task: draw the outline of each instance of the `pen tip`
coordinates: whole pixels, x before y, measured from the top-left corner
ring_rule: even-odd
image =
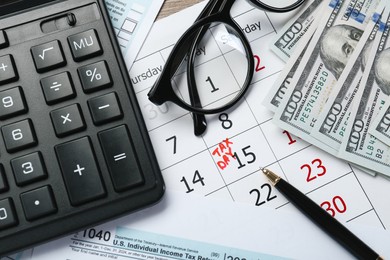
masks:
[[[261,170],[267,177],[272,184],[272,185],[276,185],[278,183],[281,178],[273,172],[265,168],[261,168]]]

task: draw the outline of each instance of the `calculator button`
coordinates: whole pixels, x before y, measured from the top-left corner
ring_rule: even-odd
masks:
[[[1,200],[0,201],[0,230],[6,229],[6,228],[17,225],[18,223],[15,212],[13,203],[11,199],[9,198]]]
[[[3,84],[10,82],[12,82],[18,80],[18,75],[13,57],[11,55],[0,56],[0,85]]]
[[[55,149],[60,166],[65,182],[70,200],[72,205],[80,205],[104,196],[106,193],[101,178],[99,169],[96,163],[95,156],[91,143],[88,137],[84,137],[79,139],[55,146]]]
[[[37,189],[32,190],[21,194],[20,197],[25,216],[27,220],[34,220],[57,212],[57,207],[54,198],[52,190],[50,186],[44,186]]]
[[[76,61],[80,61],[94,57],[102,54],[103,52],[97,34],[95,30],[92,29],[87,31],[73,35],[68,37],[68,42],[70,46],[74,60]]]
[[[78,104],[74,104],[69,106],[68,106],[52,111],[50,114],[55,131],[57,136],[61,137],[67,135],[80,131],[84,130],[86,127],[80,108]]]
[[[13,116],[27,112],[27,107],[22,89],[23,88],[17,87],[9,89],[0,92],[0,118],[1,120],[12,117]]]
[[[35,65],[37,71],[41,73],[47,71],[66,65],[66,61],[65,61],[61,45],[59,41],[55,40],[44,44],[32,47],[31,50]]]
[[[8,47],[9,45],[8,39],[6,34],[5,31],[1,30],[0,31],[0,49]]]
[[[95,63],[82,67],[78,69],[78,73],[81,81],[84,92],[88,93],[93,91],[100,90],[100,89],[112,86],[112,83],[110,74],[105,61],[101,61],[96,63]]]
[[[17,185],[21,186],[47,177],[47,173],[45,165],[42,156],[38,151],[34,153],[30,154],[20,157],[11,160],[11,164],[14,175]]]
[[[98,134],[105,159],[108,166],[115,190],[122,191],[143,183],[144,180],[137,163],[137,160],[134,154],[134,147],[131,141],[126,127],[123,125],[115,128],[103,131]]]
[[[4,192],[8,190],[8,184],[5,176],[5,172],[4,168],[2,164],[0,164],[0,193]]]
[[[93,122],[97,125],[103,124],[120,118],[123,116],[121,108],[116,93],[110,93],[105,95],[93,98],[88,101],[89,108],[92,116]]]
[[[30,119],[25,120],[21,121],[1,127],[2,132],[5,143],[6,148],[8,152],[14,152],[29,147],[36,145],[37,141],[32,123]]]
[[[65,100],[69,99],[76,96],[70,74],[68,72],[64,72],[59,74],[48,77],[41,79],[41,87],[42,87],[46,102],[50,105]]]

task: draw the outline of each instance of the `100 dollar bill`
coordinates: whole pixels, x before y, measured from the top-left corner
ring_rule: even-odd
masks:
[[[287,62],[283,70],[279,75],[277,79],[274,83],[272,87],[263,101],[263,105],[274,113],[281,103],[289,87],[296,70],[299,65],[304,54],[306,50],[312,36],[316,28],[314,24],[310,31],[310,32],[305,35],[304,38],[310,38],[307,40],[305,39],[299,44],[303,44],[304,49],[300,48],[303,46],[298,47],[293,56]]]
[[[371,125],[369,131],[370,135],[371,134],[387,145],[390,146],[390,97],[388,97],[386,101],[383,109],[381,109],[377,116],[376,116],[374,121]]]
[[[347,128],[347,134],[342,143],[338,155],[342,158],[380,173],[390,176],[389,168],[390,166],[390,147],[373,136],[368,131],[373,120],[383,106],[389,94],[389,88],[382,84],[383,75],[379,75],[384,72],[382,69],[387,64],[381,64],[383,61],[382,56],[389,47],[390,49],[389,29],[390,23],[389,4],[387,4],[385,14],[382,20],[386,21],[382,25],[382,33],[381,37],[377,37],[374,42],[375,47],[371,50],[367,64],[367,68],[364,73],[362,79],[362,88],[360,88],[355,98],[360,101],[351,111],[351,120]],[[378,39],[379,43],[375,43]]]
[[[371,125],[369,129],[369,133],[373,135],[380,140],[386,144],[390,146],[390,94],[388,90],[390,89],[390,73],[389,69],[390,63],[390,52],[389,43],[387,43],[385,48],[383,48],[378,56],[376,63],[377,73],[377,83],[381,85],[385,89],[388,96],[383,107],[379,112],[374,121]]]
[[[295,73],[292,83],[274,116],[274,120],[277,125],[293,134],[298,136],[312,143],[314,138],[309,135],[330,94],[346,65],[361,37],[363,32],[376,8],[379,1],[373,0],[332,0],[324,10],[322,19]]]
[[[287,62],[294,52],[298,45],[303,39],[306,34],[308,33],[309,29],[313,24],[314,20],[318,19],[321,7],[319,7],[323,1],[321,0],[311,0],[303,6],[303,10],[294,17],[279,31],[275,38],[271,41],[272,43],[270,49],[276,53],[281,59]]]
[[[310,134],[324,146],[327,151],[333,154],[338,151],[343,140],[349,120],[351,110],[354,104],[356,94],[361,85],[362,76],[366,67],[367,60],[378,30],[381,26],[380,16],[378,15],[371,20],[349,61],[331,93],[323,110],[319,115],[317,122],[314,126]]]

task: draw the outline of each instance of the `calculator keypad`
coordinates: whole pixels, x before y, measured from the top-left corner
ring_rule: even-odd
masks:
[[[22,186],[27,184],[47,177],[47,174],[44,161],[40,152],[36,152],[31,154],[30,154],[16,158],[11,160],[11,164],[14,175],[17,185]]]
[[[57,212],[57,207],[53,195],[51,188],[48,186],[44,186],[37,189],[32,190],[21,194],[20,196],[24,212],[27,220],[33,220]]]
[[[6,33],[2,30],[0,30],[0,49],[8,47],[9,43],[8,44],[8,39]]]
[[[4,84],[10,82],[12,82],[18,80],[18,74],[15,65],[14,60],[12,55],[6,55],[0,57],[0,84]]]
[[[103,0],[53,1],[52,5],[45,6],[45,16],[39,18],[39,12],[34,21],[19,23],[19,19],[14,19],[12,27],[0,28],[0,256],[66,233],[74,232],[86,227],[139,209],[157,201],[163,195],[163,181],[139,108],[134,102],[136,98],[132,90],[126,67],[120,57],[120,48],[114,45],[115,33],[109,25],[109,20],[100,9]],[[72,18],[72,23],[67,23],[64,28],[56,19],[63,19],[64,7],[68,9],[67,17]],[[52,14],[47,13],[53,5],[57,8]]]
[[[71,202],[74,205],[80,205],[99,198],[106,194],[100,175],[100,171],[96,161],[94,152],[89,137],[85,137],[70,142],[55,146],[56,152]]]
[[[12,199],[6,198],[7,199],[0,200],[0,230],[17,225],[18,223],[16,216]]]
[[[69,46],[70,46],[74,60],[79,61],[85,60],[93,57],[101,55],[103,52],[102,48],[101,48],[97,34],[95,30],[92,29],[87,31],[68,37]]]
[[[0,120],[15,116],[15,115],[22,114],[26,112],[27,112],[27,108],[22,88],[20,87],[13,87],[15,88],[8,89],[0,92],[0,98],[1,102],[0,109]]]
[[[1,128],[7,151],[11,153],[24,149],[28,147],[35,146],[37,143],[37,141],[33,125],[30,119],[25,120],[21,121],[4,126]]]
[[[71,77],[68,71],[58,74],[41,79],[41,85],[47,104],[51,105],[72,98],[76,95]]]
[[[99,125],[122,118],[123,114],[119,101],[115,92],[96,97],[88,100],[88,104],[94,124]]]
[[[5,177],[5,173],[4,168],[2,164],[0,164],[0,193],[4,192],[8,190],[8,185],[7,181]]]
[[[50,42],[40,45],[32,47],[31,50],[36,69],[40,73],[64,66],[66,63],[60,42],[57,40]]]
[[[106,88],[110,87],[112,86],[112,82],[110,74],[105,61],[101,61],[96,63],[81,67],[78,70],[78,72],[84,92],[88,93]]]
[[[77,103],[72,105],[68,106],[52,111],[50,114],[55,131],[57,136],[61,137],[67,135],[80,131],[84,130],[86,127],[83,116],[80,107]]]
[[[134,154],[133,145],[129,137],[126,127],[122,125],[99,133],[99,137],[103,151],[114,186],[117,191],[122,191],[143,183],[144,179],[139,173],[137,162]],[[128,172],[133,174],[124,175],[122,171]]]

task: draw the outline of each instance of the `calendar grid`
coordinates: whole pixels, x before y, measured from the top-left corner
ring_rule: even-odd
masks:
[[[372,180],[358,169],[276,127],[272,120],[272,114],[261,105],[263,99],[284,65],[267,47],[279,28],[273,21],[278,18],[248,6],[245,1],[238,0],[234,16],[242,28],[252,28],[252,32],[246,32],[253,51],[264,69],[255,72],[250,88],[243,99],[235,107],[217,115],[207,115],[208,129],[202,137],[195,137],[193,131],[192,114],[170,103],[157,107],[151,104],[146,95],[161,72],[164,64],[177,39],[173,38],[169,44],[160,45],[137,59],[130,73],[133,85],[168,189],[177,190],[186,194],[192,194],[238,202],[249,203],[257,207],[289,208],[291,204],[269,184],[268,180],[259,172],[259,167],[266,167],[280,174],[288,181],[310,197],[341,222],[361,222],[385,229],[390,226],[390,216],[384,215],[375,208],[378,200],[364,190]],[[232,78],[237,82],[237,77],[230,50],[222,49],[220,40],[208,28],[219,53],[205,52],[197,66],[204,66],[205,71],[210,70],[210,77],[219,83]],[[223,142],[230,143],[233,155],[227,165],[220,163],[220,157],[213,153]],[[213,70],[211,66],[223,66],[220,64],[229,65],[228,72],[218,74],[218,70]],[[182,87],[183,79],[175,76],[174,81],[175,87]],[[261,30],[254,31],[254,24],[261,24]],[[166,33],[161,35],[164,39],[169,37]]]

